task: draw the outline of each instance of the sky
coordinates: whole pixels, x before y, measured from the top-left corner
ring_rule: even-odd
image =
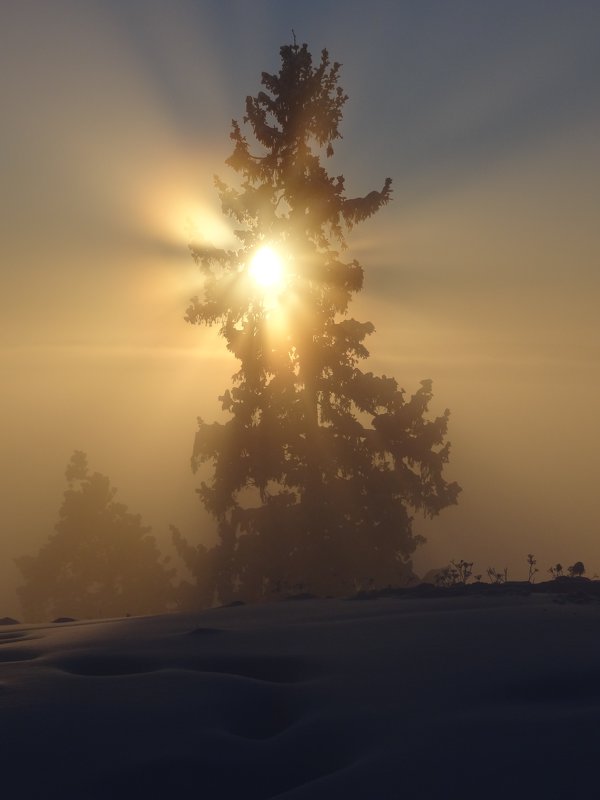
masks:
[[[600,7],[597,2],[382,2],[290,2],[25,0],[0,7],[0,270],[1,459],[0,614],[17,614],[15,557],[36,551],[52,530],[62,498],[65,467],[74,449],[87,452],[91,468],[110,476],[121,500],[148,523],[166,553],[172,523],[193,541],[211,542],[215,533],[194,492],[199,480],[189,468],[197,417],[218,419],[219,399],[236,368],[214,331],[187,325],[182,318],[199,279],[187,245],[198,234],[218,244],[231,235],[212,185],[215,172],[227,179],[231,119],[243,117],[245,97],[260,90],[260,72],[278,70],[280,46],[296,35],[316,55],[324,46],[342,66],[341,83],[349,97],[331,173],[344,172],[349,195],[362,195],[393,178],[394,201],[348,236],[349,251],[365,268],[365,286],[350,312],[375,324],[366,368],[393,376],[410,393],[424,377],[433,379],[435,414],[450,408],[451,461],[446,474],[464,487],[459,504],[432,521],[416,519],[416,528],[429,539],[414,558],[418,572],[462,558],[475,562],[474,573],[507,566],[514,578],[527,576],[526,554],[535,553],[540,568],[583,560],[590,575],[600,571],[598,476],[600,472],[600,326],[597,309],[600,286],[600,100],[598,96]]]

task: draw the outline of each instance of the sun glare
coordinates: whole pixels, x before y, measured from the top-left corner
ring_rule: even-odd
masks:
[[[253,257],[250,264],[249,272],[254,281],[264,288],[275,288],[281,283],[283,272],[281,260],[279,256],[272,248],[266,246],[260,248]]]

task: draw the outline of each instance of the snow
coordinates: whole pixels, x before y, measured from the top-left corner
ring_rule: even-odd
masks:
[[[0,774],[6,798],[179,798],[287,800],[357,798],[564,798],[597,786],[600,749],[600,603],[557,604],[547,595],[420,599],[310,600],[214,609],[200,613],[41,625],[7,625],[0,627]]]

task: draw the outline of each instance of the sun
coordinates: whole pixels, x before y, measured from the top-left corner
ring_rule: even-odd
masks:
[[[283,267],[281,259],[274,249],[268,246],[264,246],[257,250],[250,263],[249,272],[254,281],[262,287],[266,289],[271,289],[276,288],[281,284],[283,276]]]

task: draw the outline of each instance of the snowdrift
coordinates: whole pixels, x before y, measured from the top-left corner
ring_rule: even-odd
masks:
[[[6,625],[0,628],[0,760],[3,787],[19,798],[206,798],[210,800],[291,800],[349,798],[564,798],[597,785],[600,748],[600,603],[555,602],[549,594],[411,599],[383,597],[366,600],[311,600],[215,609],[201,613],[44,625]]]

